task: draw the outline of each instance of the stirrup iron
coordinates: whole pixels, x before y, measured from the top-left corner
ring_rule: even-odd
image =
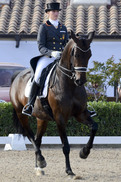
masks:
[[[33,105],[32,104],[30,105],[29,103],[25,105],[22,110],[22,114],[26,115],[31,116],[33,112]],[[31,114],[27,113],[26,110],[28,107],[31,107],[32,111]]]

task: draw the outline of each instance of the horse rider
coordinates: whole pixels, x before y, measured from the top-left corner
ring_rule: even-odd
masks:
[[[60,7],[60,3],[54,2],[52,2],[47,4],[47,7],[45,11],[46,12],[48,16],[48,21],[47,19],[46,23],[40,25],[37,38],[38,47],[40,52],[40,56],[36,57],[31,59],[30,63],[34,71],[34,80],[32,84],[30,93],[29,97],[28,102],[24,107],[22,111],[22,113],[26,115],[31,116],[33,111],[34,103],[36,99],[37,93],[38,95],[39,90],[41,90],[40,79],[44,79],[41,76],[41,74],[44,68],[48,66],[51,63],[60,58],[61,53],[65,46],[68,41],[69,36],[68,38],[67,28],[58,21],[59,11],[61,11]],[[92,117],[96,115],[95,111],[89,111]]]
[[[52,2],[47,4],[47,7],[45,11],[46,12],[48,16],[48,21],[47,19],[46,23],[40,25],[37,38],[38,47],[40,52],[40,54],[39,58],[35,59],[33,58],[30,62],[31,65],[34,71],[34,81],[33,81],[29,97],[27,105],[25,106],[24,107],[22,111],[23,114],[31,116],[33,111],[34,103],[36,99],[36,97],[40,89],[41,85],[39,85],[40,81],[41,74],[44,68],[48,66],[51,63],[60,58],[61,53],[68,40],[68,37],[67,28],[58,21],[59,11],[61,11],[60,7],[60,3],[54,2]]]

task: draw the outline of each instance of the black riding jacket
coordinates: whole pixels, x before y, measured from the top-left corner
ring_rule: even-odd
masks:
[[[68,35],[67,30],[65,26],[59,23],[57,30],[52,24],[51,24],[49,20],[44,24],[40,25],[37,38],[38,47],[40,52],[40,56],[43,55],[51,56],[51,52],[54,51],[62,51],[68,40]]]

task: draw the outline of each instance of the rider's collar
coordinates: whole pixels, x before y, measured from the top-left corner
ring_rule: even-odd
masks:
[[[48,20],[46,22],[47,27],[48,26],[52,26],[51,22]],[[60,27],[61,26],[63,25],[59,22],[58,21]]]
[[[50,23],[54,26],[57,27],[59,23],[59,21],[57,20],[53,20],[49,18]]]

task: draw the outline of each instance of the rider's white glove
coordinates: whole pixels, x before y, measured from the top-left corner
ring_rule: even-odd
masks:
[[[61,52],[59,51],[52,51],[51,54],[51,56],[57,59],[59,59],[61,56]]]

